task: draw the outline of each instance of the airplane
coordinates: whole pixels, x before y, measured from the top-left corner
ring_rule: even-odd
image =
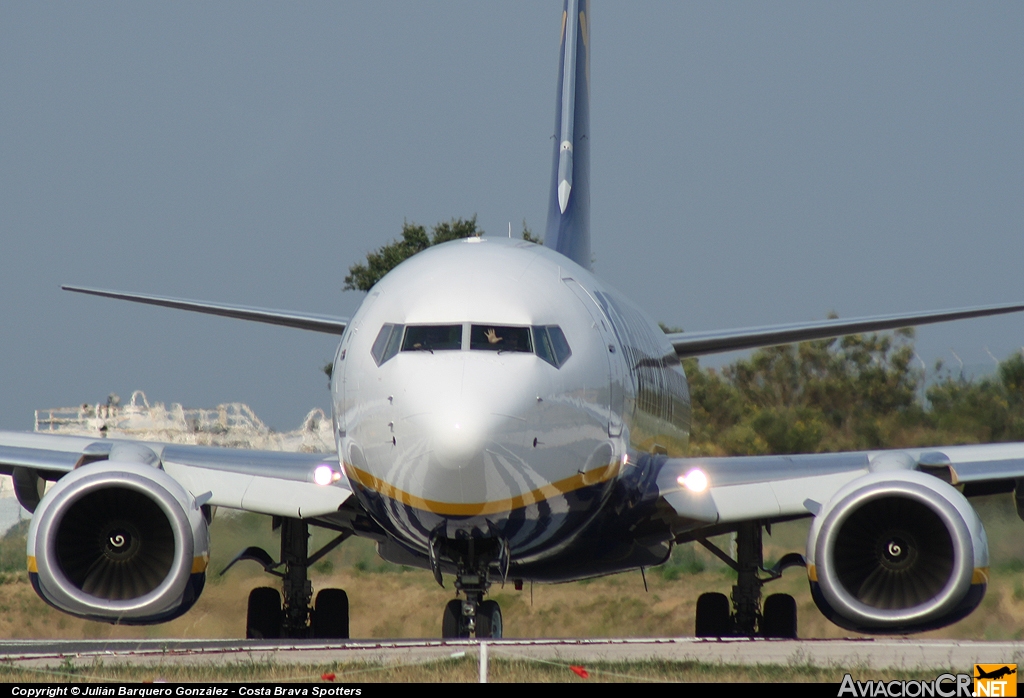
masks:
[[[256,561],[281,584],[253,589],[247,603],[246,637],[343,639],[349,637],[349,599],[341,589],[313,589],[308,567],[354,535],[373,539],[383,559],[430,570],[439,584],[453,579],[455,596],[440,613],[443,638],[504,636],[501,608],[487,596],[492,584],[577,580],[662,564],[677,544],[702,544],[737,572],[731,595],[705,593],[696,600],[696,635],[796,637],[796,603],[786,594],[763,595],[763,587],[791,567],[805,567],[813,600],[824,615],[844,629],[874,634],[918,632],[951,624],[975,610],[987,588],[988,550],[984,527],[968,499],[976,495],[1013,492],[1024,513],[1024,443],[777,456],[687,457],[691,404],[681,358],[1022,311],[1022,303],[666,335],[644,311],[592,273],[589,228],[590,9],[588,0],[564,0],[561,29],[552,172],[545,243],[476,236],[431,247],[400,264],[373,287],[351,318],[66,286],[69,291],[337,335],[331,386],[334,454],[285,453],[0,431],[0,472],[12,475],[18,499],[33,515],[27,542],[28,570],[34,590],[50,605],[78,617],[120,624],[159,624],[187,612],[203,592],[209,561],[209,525],[218,506],[268,515],[280,532],[280,555],[250,546],[231,562]],[[807,547],[765,567],[762,533],[775,522],[811,518]],[[310,526],[337,533],[323,549],[310,550]],[[709,538],[734,533],[735,554],[720,549]]]
[[[1016,668],[1012,669],[1008,666],[1005,665],[990,672],[983,671],[980,667],[976,666],[976,674],[975,678],[980,679],[990,679],[997,680],[1009,675],[1016,673]]]

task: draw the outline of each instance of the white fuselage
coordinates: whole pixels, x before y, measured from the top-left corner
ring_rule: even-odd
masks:
[[[431,536],[497,535],[509,541],[514,559],[541,557],[596,514],[620,472],[639,448],[681,455],[687,437],[689,402],[681,366],[661,358],[676,356],[654,323],[572,261],[542,246],[523,241],[472,237],[431,248],[402,263],[375,286],[348,325],[335,358],[332,392],[338,454],[362,504],[383,527],[415,550],[425,551]],[[481,339],[486,329],[491,335],[532,335],[533,350],[496,350]],[[539,338],[545,327],[562,333],[571,353],[559,366]],[[442,327],[448,342],[416,343],[414,335],[397,335],[387,355],[386,332],[431,332]],[[664,420],[645,414],[662,410]]]

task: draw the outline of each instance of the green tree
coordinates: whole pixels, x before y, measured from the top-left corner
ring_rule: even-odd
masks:
[[[528,225],[526,220],[524,217],[522,231],[521,235],[523,240],[537,244],[543,244],[543,240],[533,234],[531,229]]]
[[[345,280],[344,290],[353,290],[368,291],[385,275],[400,263],[431,246],[458,239],[483,235],[485,231],[478,229],[475,215],[470,219],[454,219],[436,224],[428,237],[425,226],[405,222],[403,226],[401,238],[369,253],[365,263],[358,263],[351,266]]]
[[[756,433],[765,440],[770,452],[779,453],[883,447],[892,440],[893,432],[921,418],[921,411],[915,400],[921,375],[910,366],[913,356],[912,331],[907,330],[891,335],[858,335],[761,350],[729,367],[725,373],[749,404],[747,420]]]
[[[882,447],[909,439],[908,430],[925,425],[924,410],[915,398],[923,376],[910,366],[913,356],[912,331],[904,330],[892,335],[857,335],[834,339],[761,349],[719,370],[701,368],[696,359],[683,362],[689,379],[694,411],[692,442],[695,454],[732,455],[811,452]]]
[[[995,374],[975,381],[948,373],[929,384],[926,402],[920,398],[924,372],[913,368],[913,331],[902,330],[892,334],[854,335],[836,339],[761,349],[718,370],[701,367],[696,359],[683,360],[693,400],[692,455],[730,455],[779,454],[1024,440],[1024,355],[1017,353],[1000,363]]]
[[[927,397],[930,404],[931,425],[953,443],[972,443],[994,441],[1014,441],[1024,439],[1024,356],[1016,353],[1000,363],[996,374],[977,380],[969,380],[949,374],[928,388]]]

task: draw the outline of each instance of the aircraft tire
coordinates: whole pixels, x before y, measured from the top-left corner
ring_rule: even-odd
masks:
[[[706,593],[699,596],[696,605],[695,633],[696,637],[720,637],[732,635],[729,599],[722,593]]]
[[[464,621],[462,611],[462,601],[455,599],[448,602],[443,613],[442,626],[442,639],[469,638],[469,633]]]
[[[503,629],[502,616],[499,604],[496,601],[488,600],[481,603],[476,615],[476,630],[475,634],[477,639],[498,639],[502,638]]]
[[[343,589],[327,588],[318,592],[313,613],[312,629],[314,638],[323,639],[349,639],[349,603],[347,594]]]
[[[787,594],[774,594],[767,597],[763,605],[763,610],[761,628],[763,636],[773,638],[796,639],[797,635],[797,607],[794,598]]]
[[[248,600],[246,624],[246,639],[276,639],[281,637],[283,615],[281,603],[281,594],[277,589],[269,587],[257,587],[250,592]]]

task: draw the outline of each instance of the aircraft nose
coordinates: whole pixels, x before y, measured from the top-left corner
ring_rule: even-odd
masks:
[[[421,373],[418,380],[406,383],[400,407],[407,417],[396,419],[396,439],[407,479],[418,481],[425,491],[424,498],[431,501],[464,504],[476,504],[509,497],[508,473],[523,468],[527,438],[528,411],[536,399],[530,371],[532,357],[513,357],[515,363],[500,357],[476,357],[465,352],[455,360],[439,363],[426,380]]]
[[[473,404],[467,401],[461,401],[459,405],[441,409],[429,415],[426,421],[432,443],[433,461],[436,467],[448,470],[462,470],[481,458],[489,443],[499,440],[509,418],[489,413],[487,405]]]

